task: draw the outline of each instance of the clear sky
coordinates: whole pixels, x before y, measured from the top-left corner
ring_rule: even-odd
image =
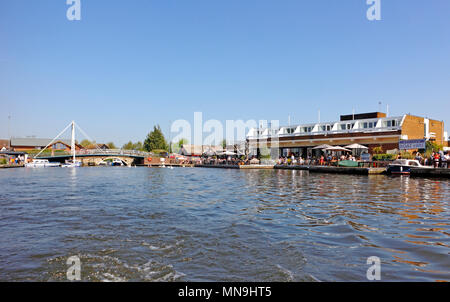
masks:
[[[119,146],[129,140],[142,141],[155,124],[160,124],[167,135],[171,120],[183,119],[192,120],[194,111],[203,111],[203,118],[220,120],[277,119],[286,125],[290,114],[292,123],[317,122],[319,109],[322,121],[336,121],[340,114],[350,114],[353,107],[358,112],[377,111],[381,100],[383,112],[388,103],[391,115],[414,114],[445,121],[447,130],[450,126],[450,0],[381,0],[381,21],[367,21],[367,0],[126,0],[82,0],[81,21],[68,21],[66,0],[0,0],[0,138],[8,137],[8,115],[11,114],[11,134],[18,137],[33,135],[52,138],[73,119],[97,142],[113,141]]]

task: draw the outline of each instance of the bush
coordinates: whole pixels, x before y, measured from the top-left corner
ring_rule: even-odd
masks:
[[[0,165],[6,165],[7,163],[7,159],[5,158],[0,158]]]
[[[409,153],[410,152],[402,151],[400,155],[402,159],[413,159],[415,158],[413,154]]]
[[[429,153],[435,152],[439,152],[437,151],[443,150],[443,146],[431,141],[427,141],[426,144],[426,152],[431,152]]]
[[[373,160],[376,161],[388,161],[395,160],[397,156],[398,155],[392,154],[374,154],[373,156]]]

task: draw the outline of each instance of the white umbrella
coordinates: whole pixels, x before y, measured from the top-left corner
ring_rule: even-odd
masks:
[[[352,149],[368,149],[368,147],[355,143],[356,144],[350,144],[352,145],[345,146],[345,148]]]
[[[211,150],[208,150],[204,152],[203,155],[210,156],[212,156],[216,154],[217,153]]]
[[[224,151],[226,152],[219,153],[219,155],[223,155],[230,156],[236,155],[236,153],[229,151]]]
[[[331,147],[333,146],[326,144],[322,144],[324,145],[320,145],[313,148],[311,149],[326,149]]]
[[[327,148],[324,150],[329,151],[346,151],[350,152],[351,150],[338,146],[335,146]]]

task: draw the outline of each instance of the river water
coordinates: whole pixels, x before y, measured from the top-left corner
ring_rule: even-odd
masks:
[[[45,169],[0,169],[0,281],[65,281],[68,257],[77,256],[81,262],[81,279],[87,281],[367,281],[368,257],[375,256],[381,260],[381,281],[450,281],[450,182],[446,180],[402,177],[315,174],[304,171],[258,170],[240,170],[185,168],[165,169],[159,168],[87,167],[76,169],[49,168]]]

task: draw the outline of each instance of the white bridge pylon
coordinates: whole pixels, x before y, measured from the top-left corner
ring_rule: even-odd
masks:
[[[75,162],[76,149],[75,144],[75,128],[77,128],[86,138],[92,142],[93,140],[86,134],[87,133],[80,128],[75,122],[76,121],[73,121],[68,125],[43,149],[34,157],[36,158],[50,146],[56,142],[61,136],[63,134],[70,128],[71,128],[71,153],[73,157],[73,162]],[[102,151],[100,147],[95,143],[95,147],[100,151]]]

